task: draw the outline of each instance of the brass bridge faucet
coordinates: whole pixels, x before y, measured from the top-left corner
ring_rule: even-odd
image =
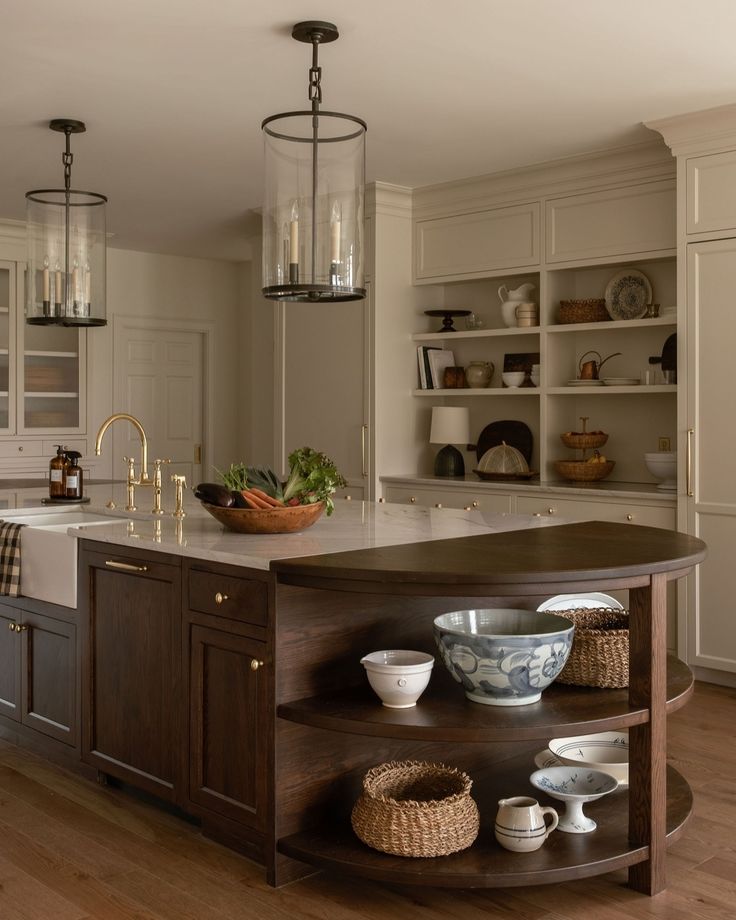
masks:
[[[135,486],[149,486],[153,488],[154,500],[153,514],[163,514],[161,503],[162,480],[161,469],[162,464],[171,461],[156,459],[154,463],[154,475],[152,479],[148,473],[148,444],[145,430],[138,419],[128,413],[115,413],[105,420],[97,433],[95,444],[95,455],[100,456],[102,441],[105,433],[112,423],[119,420],[127,421],[135,427],[138,432],[141,444],[140,476],[136,479],[134,458],[124,457],[127,464],[127,493],[128,499],[125,511],[137,511],[135,503]]]

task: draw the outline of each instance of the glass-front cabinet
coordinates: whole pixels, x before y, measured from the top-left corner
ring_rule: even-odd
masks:
[[[0,264],[0,436],[44,434],[64,436],[85,431],[86,406],[85,399],[86,341],[85,332],[74,328],[25,325],[23,303],[24,266],[19,263],[2,260]]]

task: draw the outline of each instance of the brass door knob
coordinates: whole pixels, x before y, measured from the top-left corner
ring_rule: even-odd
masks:
[[[256,659],[252,659],[250,665],[251,670],[255,672],[259,670],[264,664],[264,662]]]
[[[17,625],[15,622],[10,622],[8,625],[8,629],[11,631],[16,631]]]
[[[221,605],[225,601],[229,599],[228,595],[217,592],[215,595],[215,601],[217,605]]]

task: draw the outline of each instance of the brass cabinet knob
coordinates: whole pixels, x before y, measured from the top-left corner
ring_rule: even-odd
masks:
[[[29,627],[28,626],[27,624],[16,624],[15,631],[18,632],[23,632],[27,631]]]
[[[215,595],[215,601],[217,605],[221,605],[225,601],[229,599],[228,595],[217,592]]]
[[[410,503],[416,503],[416,497],[413,496],[409,498]]]
[[[472,507],[474,508],[478,508],[479,506],[479,502],[477,501],[473,501],[472,503]]]
[[[441,503],[436,503],[435,507],[438,509],[441,509],[443,507]]]
[[[541,517],[541,512],[537,512],[533,513],[534,518],[535,517]]]
[[[19,452],[23,452],[24,449],[23,446],[19,446],[18,449]]]
[[[628,521],[632,521],[634,518],[633,514],[629,513],[626,516],[626,520]]]
[[[252,659],[250,665],[251,670],[255,672],[259,670],[265,663],[256,659]]]
[[[554,515],[556,512],[556,508],[552,507],[550,507],[547,509],[547,513],[550,515]]]
[[[8,629],[11,631],[16,631],[17,625],[15,622],[10,622],[8,625]]]
[[[464,510],[467,511],[471,511],[471,506],[467,505],[469,506],[464,506]]]
[[[350,495],[345,495],[344,498],[346,501],[350,501],[352,500],[352,496]]]

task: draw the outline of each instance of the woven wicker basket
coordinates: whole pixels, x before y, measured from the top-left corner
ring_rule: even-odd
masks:
[[[571,620],[575,625],[573,644],[567,663],[556,680],[564,684],[605,688],[623,688],[629,685],[629,617],[627,611],[604,608],[591,609],[580,608],[566,611],[555,611],[555,614]]]
[[[599,298],[588,299],[561,300],[558,315],[558,322],[563,324],[606,321],[610,319],[605,303],[605,299]]]
[[[353,808],[351,822],[356,835],[370,847],[390,854],[414,857],[432,857],[451,854],[469,847],[478,835],[479,817],[477,805],[470,795],[472,781],[465,773],[441,764],[407,761],[385,763],[368,770],[363,781],[363,792]]]
[[[566,447],[574,449],[594,449],[602,446],[608,441],[608,434],[603,432],[567,432],[560,435],[562,442]]]
[[[612,471],[615,465],[615,461],[608,460],[602,463],[591,463],[581,460],[563,460],[555,461],[555,467],[560,476],[565,479],[572,481],[597,481],[606,478]]]

